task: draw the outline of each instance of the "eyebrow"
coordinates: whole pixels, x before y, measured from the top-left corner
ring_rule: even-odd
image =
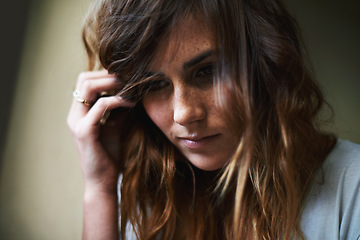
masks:
[[[215,54],[215,51],[213,50],[209,50],[204,52],[184,63],[183,68],[186,70],[192,67],[201,62],[207,58]],[[151,77],[156,76],[160,77],[165,75],[163,73],[153,72],[150,71],[145,73],[144,77]]]
[[[186,69],[190,68],[195,65],[201,62],[205,59],[209,57],[210,56],[214,55],[215,51],[213,50],[208,50],[210,51],[206,51],[197,56],[186,62],[184,64],[183,68]]]

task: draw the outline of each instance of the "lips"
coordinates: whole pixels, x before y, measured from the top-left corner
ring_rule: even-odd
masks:
[[[209,147],[219,138],[220,134],[215,134],[217,135],[213,135],[202,137],[187,137],[183,138],[181,137],[179,138],[182,143],[187,147],[191,149],[199,149]]]

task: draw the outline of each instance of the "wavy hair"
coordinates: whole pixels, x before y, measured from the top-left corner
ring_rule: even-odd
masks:
[[[122,96],[139,102],[138,106],[130,112],[131,123],[122,148],[121,168],[122,180],[121,184],[120,223],[121,238],[125,240],[129,223],[139,239],[286,239],[302,237],[300,226],[301,212],[309,185],[313,180],[314,172],[319,168],[336,141],[334,137],[321,132],[318,127],[320,111],[325,102],[322,94],[309,69],[297,23],[280,0],[100,0],[90,12],[83,27],[83,41],[89,57],[89,69],[93,70],[98,64],[118,77]],[[141,105],[141,98],[146,80],[144,74],[160,42],[181,19],[190,16],[202,18],[210,29],[217,48],[218,63],[216,79],[219,83],[216,92],[221,106],[226,110],[230,104],[232,111],[225,110],[229,121],[240,142],[234,155],[222,169],[216,173],[208,186],[203,172],[188,163],[147,116]]]

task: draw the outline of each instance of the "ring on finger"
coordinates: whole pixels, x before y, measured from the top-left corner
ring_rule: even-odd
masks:
[[[79,102],[87,106],[91,106],[92,104],[88,101],[80,97],[80,91],[76,89],[75,89],[72,94],[74,99]]]

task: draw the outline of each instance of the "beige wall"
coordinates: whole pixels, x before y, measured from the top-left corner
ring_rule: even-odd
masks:
[[[72,140],[66,125],[66,115],[72,99],[71,94],[77,75],[86,65],[84,52],[81,45],[80,29],[83,16],[87,10],[88,4],[86,0],[33,0],[31,6],[24,48],[15,95],[15,99],[5,149],[5,155],[2,162],[0,180],[0,239],[54,240],[75,239],[80,239],[81,234],[82,208],[82,185],[81,174]]]
[[[65,122],[67,113],[71,100],[71,93],[77,75],[86,65],[85,59],[80,40],[80,29],[82,18],[87,9],[88,0],[34,0],[32,3],[25,43],[18,79],[13,109],[10,119],[10,126],[5,148],[5,153],[0,170],[0,239],[50,240],[79,239],[81,235],[82,207],[82,193],[83,189],[80,170],[74,146]],[[353,9],[358,9],[357,3],[341,6],[330,1],[288,0],[296,8],[300,22],[304,24],[305,32],[317,70],[317,74],[337,114],[335,128],[340,137],[351,139],[360,143],[360,97],[360,75],[359,28],[355,22],[359,22],[359,18]]]

